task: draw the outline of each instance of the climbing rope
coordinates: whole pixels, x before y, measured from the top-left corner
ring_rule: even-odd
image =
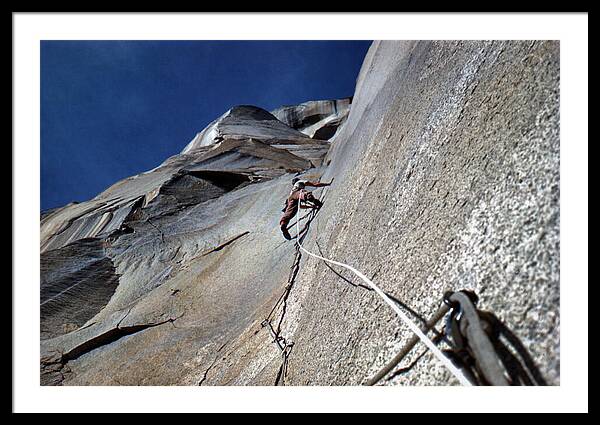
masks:
[[[419,337],[415,334],[405,345],[378,373],[367,381],[366,385],[374,385],[386,376],[396,365],[402,361],[419,341]],[[442,305],[429,321],[427,321],[422,328],[423,333],[426,333],[431,330],[435,330],[435,326],[439,320],[443,318],[450,309],[450,306],[444,303]],[[437,334],[433,341],[439,341],[444,338],[444,334]],[[405,371],[410,370],[416,362],[416,361],[412,365],[407,368],[404,368]],[[417,359],[420,359],[426,352],[425,350]],[[394,376],[398,374],[395,372]]]
[[[300,239],[300,234],[299,221],[296,221],[297,233],[296,243],[300,250],[313,257],[329,263],[343,267],[351,271],[364,281],[370,287],[389,305],[400,318],[419,338],[431,351],[439,360],[459,381],[462,385],[469,386],[473,385],[465,376],[441,351],[402,311],[381,289],[362,273],[350,265],[326,258],[313,253],[304,248]],[[298,216],[300,216],[300,201],[298,204]]]

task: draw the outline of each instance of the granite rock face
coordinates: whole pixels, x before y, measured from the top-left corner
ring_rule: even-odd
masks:
[[[365,59],[352,100],[311,102],[270,112],[248,106],[234,107],[196,136],[183,151],[151,171],[120,181],[93,199],[50,211],[41,216],[41,381],[43,385],[361,385],[401,349],[412,334],[375,294],[356,284],[354,276],[315,259],[296,255],[295,246],[281,237],[277,222],[293,175],[335,183],[314,193],[326,202],[311,223],[303,246],[360,269],[391,295],[425,318],[433,315],[446,290],[468,288],[477,292],[481,309],[492,311],[520,338],[549,384],[559,384],[559,43],[535,41],[374,42]],[[427,352],[411,368],[382,382],[388,385],[455,385],[455,379]],[[286,343],[286,363],[268,327],[260,325],[267,317]],[[419,344],[397,368],[410,365],[426,350]]]

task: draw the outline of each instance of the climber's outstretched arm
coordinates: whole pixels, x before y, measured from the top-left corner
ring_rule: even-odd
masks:
[[[325,183],[308,181],[305,184],[305,186],[318,187],[323,187],[328,186],[332,183]]]

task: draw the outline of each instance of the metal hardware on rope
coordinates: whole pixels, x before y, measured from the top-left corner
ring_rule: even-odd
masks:
[[[273,338],[273,342],[277,343],[278,346],[281,351],[284,351],[285,347],[285,343],[282,347],[281,341],[282,343],[283,338],[277,335],[271,324],[268,320],[264,320],[261,324],[262,327],[268,327],[271,335]]]
[[[281,385],[285,385],[285,379],[287,375],[289,359],[289,356],[294,345],[293,341],[289,343],[286,342],[283,350],[282,351],[282,355],[283,359],[280,368],[276,377],[275,386]]]
[[[504,386],[508,385],[508,380],[504,375],[504,371],[501,363],[487,334],[483,329],[477,310],[474,305],[477,299],[473,292],[469,293],[461,291],[452,293],[445,297],[448,303],[454,307],[453,317],[456,316],[455,312],[460,308],[461,318],[460,327],[460,340],[467,339],[469,345],[470,351],[475,359],[478,367],[486,381],[493,385],[500,386]],[[457,335],[455,326],[452,336]]]
[[[491,312],[481,311],[476,308],[478,297],[473,291],[462,290],[457,292],[447,292],[444,296],[444,301],[452,310],[447,320],[446,331],[452,339],[452,349],[446,351],[471,379],[475,383],[479,385],[548,385],[545,381],[530,355],[516,336]],[[512,347],[513,353],[501,339],[502,336]]]

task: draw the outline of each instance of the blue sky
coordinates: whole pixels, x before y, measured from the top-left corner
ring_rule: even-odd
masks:
[[[154,168],[170,156],[180,152],[191,139],[210,122],[233,106],[241,104],[252,104],[269,110],[310,100],[342,98],[353,95],[357,75],[371,41],[41,41],[41,210],[64,205],[69,202],[88,200],[118,180]]]

